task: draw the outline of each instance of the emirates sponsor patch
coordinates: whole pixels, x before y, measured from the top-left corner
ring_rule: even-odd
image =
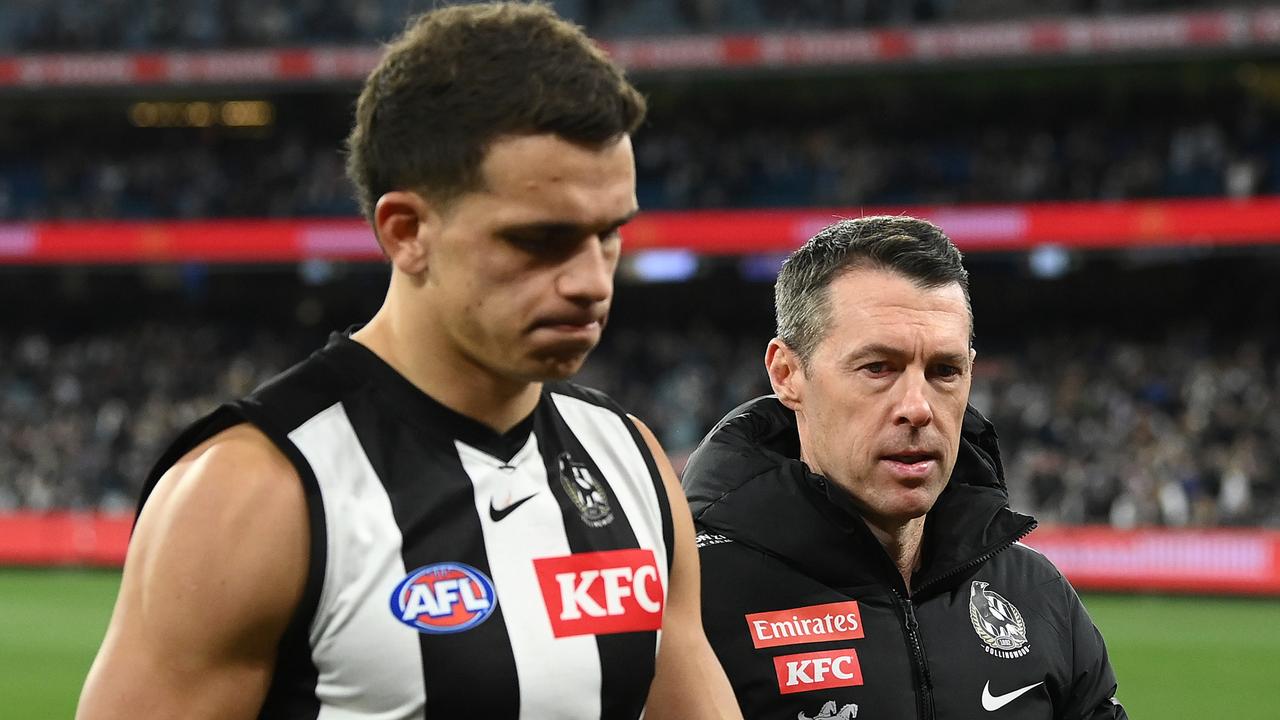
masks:
[[[858,604],[855,600],[750,614],[744,615],[754,647],[758,649],[786,645],[858,639],[864,637]]]
[[[560,557],[535,559],[533,563],[553,632],[555,637],[657,630],[661,628],[665,593],[653,551],[648,549],[621,550],[574,554]]]
[[[836,650],[786,655],[773,658],[780,694],[798,693],[830,688],[863,685],[863,679],[856,651],[850,648]]]

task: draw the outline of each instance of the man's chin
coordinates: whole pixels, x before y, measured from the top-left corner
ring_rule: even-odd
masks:
[[[580,371],[589,353],[589,349],[580,352],[570,353],[552,353],[542,355],[536,358],[534,363],[535,367],[530,375],[530,380],[539,381],[555,381],[568,379]]]
[[[925,516],[935,505],[939,494],[927,486],[916,487],[918,488],[902,489],[883,508],[882,515],[900,524],[904,524],[911,521]]]
[[[931,495],[926,498],[907,498],[902,500],[896,509],[896,515],[905,522],[923,517],[931,511],[936,502],[936,495]]]

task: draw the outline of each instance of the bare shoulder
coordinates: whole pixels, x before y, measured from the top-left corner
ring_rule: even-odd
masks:
[[[227,429],[188,452],[163,475],[140,514],[128,552],[119,596],[105,639],[83,689],[78,717],[87,720],[139,717],[244,718],[255,717],[269,686],[280,641],[300,601],[307,576],[310,535],[305,495],[293,465],[261,432],[246,424]]]
[[[207,492],[237,494],[247,491],[270,492],[278,486],[296,485],[298,475],[290,462],[268,437],[255,427],[246,423],[233,426],[213,436],[189,451],[166,472],[158,484],[148,507],[154,502],[166,502],[165,498],[179,490],[188,490],[198,486]],[[217,479],[223,476],[240,477],[240,482],[223,482]]]
[[[659,442],[653,432],[644,422],[634,415],[628,413],[627,417],[637,429],[639,433],[649,447],[651,451],[661,452],[661,447]]]
[[[259,430],[248,424],[241,424],[222,431],[189,451],[164,474],[142,510],[130,549],[145,552],[154,541],[163,538],[165,549],[188,546],[191,552],[202,553],[202,547],[236,539],[264,541],[273,545],[306,528],[305,498],[296,470],[280,450]]]
[[[674,538],[674,568],[671,584],[673,599],[692,597],[692,602],[696,604],[698,597],[698,561],[694,542],[692,518],[677,475],[659,440],[645,424],[633,415],[628,416],[649,448],[663,483],[671,510]]]
[[[157,620],[152,609],[172,606],[201,607],[209,626],[223,628],[228,632],[203,638],[212,645],[223,644],[244,649],[244,637],[279,636],[300,599],[308,562],[309,536],[305,496],[296,470],[282,452],[259,430],[244,423],[221,432],[188,452],[163,475],[139,517],[127,560],[121,604],[136,602],[152,622]]]
[[[673,512],[677,513],[677,535],[682,534],[679,519],[688,514],[687,503],[674,468],[656,436],[646,424],[634,415],[628,414],[628,418],[635,426],[639,434],[643,439],[655,461],[673,508]],[[692,532],[690,524],[689,532],[690,536]]]

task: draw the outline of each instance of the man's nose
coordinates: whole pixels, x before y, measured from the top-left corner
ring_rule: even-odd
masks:
[[[928,396],[928,382],[922,373],[906,372],[900,381],[902,389],[895,411],[895,424],[906,424],[912,427],[922,427],[928,425],[932,419],[932,411]]]
[[[608,254],[599,236],[594,236],[584,241],[583,245],[566,263],[557,281],[559,292],[565,297],[578,302],[587,303],[603,302],[609,299],[612,293],[615,263]]]

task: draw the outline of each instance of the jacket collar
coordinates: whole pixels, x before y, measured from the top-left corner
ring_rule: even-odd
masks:
[[[683,474],[684,487],[698,525],[778,557],[833,588],[901,580],[887,554],[867,528],[851,498],[843,489],[809,470],[799,459],[799,441],[794,414],[772,395],[750,401],[731,412],[711,431],[691,456]],[[1035,527],[1033,518],[1010,511],[995,427],[972,407],[966,409],[958,458],[949,483],[927,516],[921,569],[911,583],[918,593],[1016,541]]]

